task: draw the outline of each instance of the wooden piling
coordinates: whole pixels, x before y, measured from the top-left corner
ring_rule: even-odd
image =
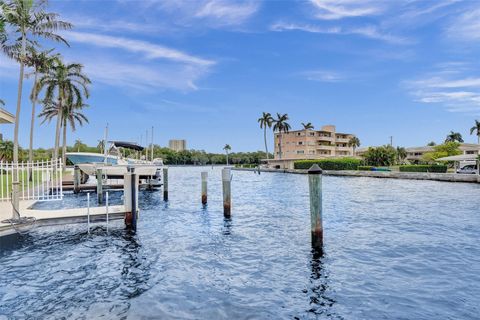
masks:
[[[322,170],[316,163],[308,170],[309,186],[310,207],[311,223],[311,233],[312,247],[316,249],[322,249],[323,245],[323,236],[322,213]]]
[[[76,165],[75,164],[74,169],[73,180],[74,186],[73,190],[74,194],[78,194],[80,192],[81,176],[80,168]]]
[[[231,214],[231,169],[229,168],[226,168],[222,169],[222,181],[223,197],[224,217],[229,218],[230,218]]]
[[[163,195],[164,201],[168,201],[168,168],[163,168]]]
[[[201,200],[203,205],[206,205],[207,203],[207,188],[208,172],[201,172]]]
[[[103,202],[103,176],[102,169],[96,169],[97,188],[97,198],[98,204],[104,203]]]

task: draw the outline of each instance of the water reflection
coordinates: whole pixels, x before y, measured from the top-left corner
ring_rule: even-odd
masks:
[[[232,227],[233,226],[232,219],[230,218],[224,218],[222,233],[223,235],[227,236],[231,235]]]
[[[336,316],[334,317],[339,318],[332,313],[332,308],[336,302],[334,299],[328,296],[328,291],[329,287],[327,282],[329,277],[326,274],[323,261],[325,258],[323,250],[319,248],[312,247],[310,264],[311,268],[310,279],[310,287],[308,291],[309,295],[309,302],[310,308],[306,311],[317,316],[322,315],[329,317]]]

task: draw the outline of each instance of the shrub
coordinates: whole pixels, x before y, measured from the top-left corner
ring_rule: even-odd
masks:
[[[340,158],[336,159],[328,159],[308,160],[304,160],[294,161],[294,169],[309,169],[313,164],[317,164],[319,166],[324,170],[357,170],[361,162],[359,159],[351,158]]]
[[[359,165],[358,170],[363,171],[371,171],[375,168],[372,166],[360,166]]]
[[[365,165],[374,166],[390,166],[394,164],[397,157],[397,153],[396,149],[389,145],[377,147],[369,147],[367,151],[363,155]]]
[[[399,167],[400,172],[427,172],[442,173],[446,173],[447,171],[447,166],[445,165],[404,165]]]

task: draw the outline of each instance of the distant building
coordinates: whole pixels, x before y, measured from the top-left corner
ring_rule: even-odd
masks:
[[[15,116],[6,110],[2,108],[0,108],[0,124],[11,124],[15,122]],[[4,140],[3,139],[3,134],[0,134],[0,141]]]
[[[183,151],[187,149],[187,144],[186,140],[169,140],[169,147],[170,149],[178,152]]]
[[[311,130],[313,129],[289,131],[288,133],[274,133],[274,159],[268,161],[269,166],[283,168],[293,168],[293,161],[307,159],[320,159],[346,157],[353,156],[353,147],[349,146],[349,141],[354,136],[353,134],[336,132],[336,127],[333,125],[327,125],[318,130]]]

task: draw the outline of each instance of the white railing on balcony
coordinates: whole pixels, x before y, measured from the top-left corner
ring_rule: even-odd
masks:
[[[55,200],[60,200],[63,198],[62,179],[63,168],[61,158],[54,160],[48,160],[29,162],[9,163],[11,162],[0,162],[0,201],[12,201],[12,186],[14,171],[18,176],[19,185],[18,192],[19,200],[40,200],[44,201]]]

